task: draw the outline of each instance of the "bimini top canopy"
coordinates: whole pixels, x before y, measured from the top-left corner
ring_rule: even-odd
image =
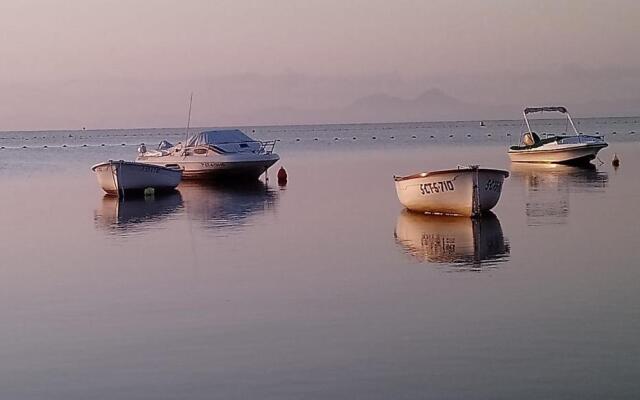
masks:
[[[527,114],[541,112],[545,111],[550,112],[554,112],[567,113],[567,111],[566,107],[560,106],[553,106],[549,107],[531,107],[525,108],[524,112],[525,116]]]
[[[189,147],[193,147],[201,145],[216,145],[232,143],[255,142],[256,141],[237,129],[233,129],[231,130],[216,130],[200,132],[189,138],[187,145]]]

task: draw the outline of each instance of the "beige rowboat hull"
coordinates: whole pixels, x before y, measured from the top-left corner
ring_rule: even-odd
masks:
[[[472,167],[455,169],[427,172],[404,177],[395,177],[396,192],[400,203],[410,210],[423,213],[465,216],[477,216],[493,208],[499,200],[504,179],[509,176],[509,171]]]

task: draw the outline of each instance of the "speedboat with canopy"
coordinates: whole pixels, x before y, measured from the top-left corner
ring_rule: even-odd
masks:
[[[600,150],[608,146],[601,135],[583,135],[578,132],[572,119],[566,108],[561,106],[552,107],[533,107],[525,108],[523,112],[524,117],[523,128],[526,124],[526,131],[521,134],[520,145],[511,146],[508,152],[511,162],[548,163],[575,164],[588,163],[595,158]],[[531,129],[530,122],[526,115],[543,112],[558,112],[567,116],[567,125],[571,126],[574,134],[552,135],[546,134],[543,139]]]
[[[182,168],[184,179],[212,179],[225,178],[255,180],[271,166],[279,160],[279,156],[273,152],[275,145],[275,140],[262,142],[253,139],[238,129],[229,129],[227,130],[211,130],[198,133],[190,137],[185,144],[180,143],[173,145],[166,141],[162,141],[156,150],[147,150],[144,144],[139,147],[138,152],[137,162],[163,166],[176,164]]]

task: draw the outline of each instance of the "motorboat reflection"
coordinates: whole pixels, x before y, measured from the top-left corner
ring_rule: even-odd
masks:
[[[394,235],[398,244],[408,253],[422,262],[450,264],[458,270],[478,270],[488,267],[494,266],[508,257],[510,252],[509,243],[504,237],[500,222],[494,213],[488,212],[477,218],[429,215],[403,210],[398,217]]]
[[[193,227],[209,230],[217,230],[225,235],[253,223],[252,217],[274,209],[278,198],[278,192],[259,181],[245,183],[241,185],[228,185],[205,184],[194,182],[182,182],[178,191],[147,197],[138,197],[128,196],[122,199],[112,196],[105,196],[102,200],[100,208],[96,210],[94,218],[97,226],[115,234],[128,234],[147,230],[158,225],[161,221],[186,215],[189,220],[200,224]]]
[[[233,230],[251,223],[250,217],[275,209],[279,193],[260,181],[252,181],[235,184],[218,184],[214,182],[207,183],[190,181],[183,181],[180,188],[184,202],[186,213],[190,220],[201,222],[205,229],[218,229]]]
[[[525,210],[528,225],[563,224],[567,222],[570,208],[570,193],[578,193],[604,192],[608,183],[608,173],[599,170],[590,163],[583,166],[575,166],[555,164],[530,164],[514,163],[511,167],[512,176],[514,183],[520,181],[526,190],[526,205]]]
[[[180,191],[172,191],[167,193],[159,194],[152,196],[128,196],[124,198],[120,198],[113,196],[105,195],[102,199],[100,208],[94,212],[94,220],[97,226],[113,233],[124,233],[141,231],[156,225],[181,209],[183,201]]]

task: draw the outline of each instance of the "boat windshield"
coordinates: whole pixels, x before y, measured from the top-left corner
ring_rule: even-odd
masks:
[[[232,143],[253,142],[256,141],[239,130],[234,129],[232,130],[214,130],[201,132],[189,138],[187,143],[187,147],[195,147],[201,145],[216,145]]]

